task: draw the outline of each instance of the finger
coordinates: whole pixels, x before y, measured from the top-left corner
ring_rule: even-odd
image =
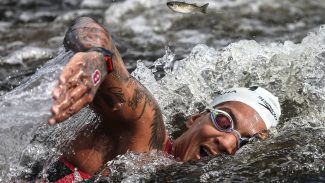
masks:
[[[79,72],[79,73],[72,77],[68,82],[63,84],[59,84],[53,91],[52,94],[54,101],[55,104],[58,104],[64,101],[67,95],[67,93],[71,93],[72,90],[76,90],[74,89],[77,88],[81,85],[80,77],[81,79],[82,72]]]
[[[86,88],[91,89],[94,85],[94,83],[85,77],[82,79],[82,83]]]
[[[63,84],[59,84],[53,89],[52,93],[52,97],[56,103],[61,103],[59,102],[57,101],[63,101],[63,100],[65,97],[68,90],[71,90],[71,88],[74,88],[78,86],[79,85],[77,80],[75,79],[70,80],[68,83]]]
[[[79,61],[81,58],[80,53],[77,53],[71,58],[69,63],[66,65],[62,71],[61,76],[60,74],[59,80],[60,84],[62,84],[66,83],[69,79],[70,78],[80,71],[80,67],[81,68],[83,63],[81,62],[76,62]]]
[[[52,96],[54,100],[58,100],[59,98],[63,98],[65,94],[65,92],[63,92],[62,87],[62,85],[59,85],[55,87],[52,92]]]
[[[60,80],[60,82],[58,86],[62,90],[64,91],[65,90],[67,91],[73,88],[74,88],[79,85],[83,74],[84,73],[80,70],[73,73],[75,74],[68,77],[70,78],[65,78],[65,80],[63,84]],[[61,81],[61,77],[60,75],[60,79]],[[66,76],[61,76],[64,77]]]
[[[70,97],[73,101],[77,101],[84,95],[88,92],[90,88],[86,86],[83,84],[81,84],[81,85],[71,91]]]
[[[68,96],[65,100],[60,103],[53,106],[52,105],[51,111],[53,116],[55,116],[61,113],[63,112],[61,111],[65,111],[63,110],[69,107],[73,104],[73,101],[67,98],[69,98]]]
[[[71,91],[72,91],[80,86],[81,86],[80,82],[76,81],[72,82],[69,82],[69,86],[62,86],[54,89],[53,94],[54,105],[60,105],[65,102],[66,102],[67,99],[69,99]]]
[[[55,102],[56,103],[52,108],[52,113],[55,115],[63,111],[67,108],[74,104],[76,100],[77,101],[80,100],[81,97],[88,91],[89,91],[89,87],[88,89],[84,84],[77,84],[79,85],[75,88],[74,88],[67,92],[69,94],[66,94],[64,100],[57,99]]]
[[[59,113],[61,114],[56,115],[53,117],[49,119],[49,124],[53,125],[57,123],[59,123],[65,120],[74,114],[80,111],[84,106],[88,104],[92,101],[92,97],[90,95],[86,95],[83,97],[75,103],[70,107],[65,110],[66,111]]]
[[[54,104],[51,109],[52,115],[56,115],[60,113],[75,103],[73,102],[80,100],[80,99],[85,93],[89,92],[92,86],[91,82],[85,78],[84,78],[82,83],[79,81],[71,81],[65,84],[67,85],[70,83],[72,83],[69,90],[67,91],[63,90],[62,87],[58,87],[54,90],[54,94],[53,98],[54,100]]]
[[[69,79],[70,78],[77,73],[78,69],[77,68],[73,68],[70,66],[66,66],[63,70],[59,78],[59,83],[62,84],[66,83]]]
[[[85,85],[82,84],[78,87],[72,90],[62,102],[55,104],[51,109],[51,113],[52,111],[53,116],[57,115],[62,112],[66,109],[73,105],[76,102],[74,101],[79,101],[81,97],[85,95],[89,90]]]

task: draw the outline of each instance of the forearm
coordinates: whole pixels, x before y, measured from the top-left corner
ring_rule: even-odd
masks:
[[[79,52],[87,52],[90,48],[97,47],[101,47],[106,49],[112,52],[114,56],[112,56],[114,72],[110,76],[114,76],[109,78],[113,79],[113,77],[120,82],[122,82],[129,78],[129,73],[125,67],[122,59],[120,54],[118,50],[113,43],[110,35],[106,29],[92,19],[87,17],[79,17],[73,21],[66,34],[64,40],[64,45],[67,50],[70,50],[76,53]]]
[[[61,122],[73,115],[89,104],[104,117],[104,125],[113,131],[117,127],[127,128],[131,134],[135,133],[142,138],[147,139],[147,134],[152,133],[148,143],[150,149],[162,149],[166,134],[162,116],[159,106],[148,90],[129,74],[118,51],[114,45],[108,32],[100,25],[90,18],[83,17],[75,20],[68,30],[64,39],[64,44],[66,49],[75,52],[63,69],[58,84],[53,91],[53,105],[51,109],[52,113],[48,123],[53,125]],[[102,47],[113,52],[112,60],[113,68],[112,72],[107,73],[106,66],[106,62],[101,51],[88,51],[94,47]],[[123,122],[128,122],[126,127]]]
[[[114,112],[114,111],[123,115],[117,115],[121,118],[132,121],[141,117],[147,102],[145,95],[152,98],[149,92],[131,76],[125,67],[123,61],[110,36],[107,30],[90,18],[86,17],[81,17],[74,20],[68,30],[64,39],[64,45],[67,50],[71,50],[74,52],[84,52],[93,47],[102,47],[113,52],[113,72],[110,73],[104,76],[104,79],[100,87],[97,92],[93,102],[93,107],[103,115],[110,115],[110,118]]]

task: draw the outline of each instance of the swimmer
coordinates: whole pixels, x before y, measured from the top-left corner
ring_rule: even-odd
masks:
[[[59,78],[59,82],[53,91],[53,98],[52,115],[48,121],[51,126],[63,122],[88,104],[102,119],[97,128],[90,130],[91,126],[84,128],[91,134],[79,133],[66,149],[62,149],[63,156],[55,165],[60,171],[48,172],[47,182],[70,182],[87,179],[100,172],[105,172],[104,164],[127,151],[142,152],[147,152],[151,150],[160,150],[173,155],[178,160],[185,162],[191,160],[200,159],[207,156],[216,156],[222,153],[233,154],[253,137],[265,137],[269,128],[276,125],[281,114],[280,107],[277,97],[261,87],[239,88],[233,88],[220,92],[209,106],[202,112],[192,116],[186,121],[187,130],[173,142],[169,137],[164,124],[161,110],[152,94],[128,72],[117,49],[113,43],[110,35],[107,30],[89,17],[79,17],[73,21],[64,38],[64,46],[75,53],[63,70]]]

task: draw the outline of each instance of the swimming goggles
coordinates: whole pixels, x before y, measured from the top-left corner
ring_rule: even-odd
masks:
[[[238,149],[247,143],[248,143],[250,138],[243,138],[238,131],[234,129],[234,122],[231,116],[226,112],[222,110],[216,109],[207,108],[206,110],[209,112],[210,112],[210,116],[213,123],[216,129],[223,132],[232,133],[236,136],[237,140],[237,147]]]

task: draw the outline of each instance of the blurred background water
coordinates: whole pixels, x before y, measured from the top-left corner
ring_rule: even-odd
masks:
[[[156,97],[163,111],[166,125],[172,138],[177,137],[184,128],[184,122],[187,116],[201,110],[212,100],[215,93],[229,87],[259,85],[268,89],[278,96],[281,103],[283,114],[279,125],[271,130],[271,137],[264,141],[259,141],[246,145],[233,156],[223,155],[182,164],[175,162],[172,158],[155,151],[141,154],[130,152],[107,163],[111,173],[110,177],[95,176],[91,181],[104,182],[325,182],[325,124],[325,87],[325,0],[206,0],[188,1],[199,5],[209,3],[207,14],[181,14],[173,12],[166,6],[167,0],[127,0],[123,1],[93,0],[0,0],[0,172],[0,182],[19,182],[23,180],[32,180],[32,172],[39,172],[38,177],[46,177],[45,173],[48,168],[60,155],[59,149],[72,139],[76,133],[86,125],[96,125],[99,119],[90,109],[86,108],[65,123],[52,127],[46,125],[51,103],[51,90],[55,84],[59,72],[72,54],[62,49],[62,40],[71,20],[78,16],[90,16],[108,28],[123,57],[128,70],[148,88]]]

